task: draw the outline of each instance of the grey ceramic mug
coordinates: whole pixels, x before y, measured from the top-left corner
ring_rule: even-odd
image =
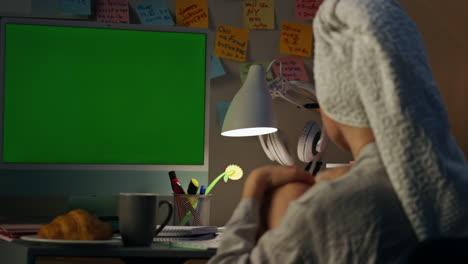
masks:
[[[122,239],[125,246],[150,246],[154,238],[167,224],[170,220],[173,210],[172,204],[165,200],[159,201],[159,194],[141,193],[121,193],[119,199],[119,228]],[[156,210],[164,204],[168,205],[168,214],[164,221],[156,231],[156,222],[158,210]]]

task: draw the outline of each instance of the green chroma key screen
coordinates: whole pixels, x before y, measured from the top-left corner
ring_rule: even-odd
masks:
[[[7,24],[5,39],[4,86],[3,163],[137,164],[161,164],[200,165],[204,163],[206,50],[206,34],[69,27],[14,24]]]

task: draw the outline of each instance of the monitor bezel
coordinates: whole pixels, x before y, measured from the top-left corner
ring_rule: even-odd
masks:
[[[161,26],[137,24],[125,24],[103,23],[87,21],[79,21],[57,20],[30,18],[13,18],[5,17],[0,19],[0,59],[0,99],[0,138],[0,169],[29,170],[62,170],[85,171],[89,170],[96,171],[164,171],[172,170],[181,171],[208,171],[209,161],[209,133],[210,111],[210,70],[211,54],[213,39],[211,32],[207,29],[170,26]],[[12,164],[3,162],[3,126],[4,110],[3,105],[5,62],[5,46],[6,36],[5,31],[7,24],[19,24],[45,26],[74,27],[125,30],[151,31],[164,32],[203,34],[206,35],[206,52],[205,91],[205,109],[204,140],[204,161],[202,165],[157,165],[135,164],[53,164],[16,163]]]

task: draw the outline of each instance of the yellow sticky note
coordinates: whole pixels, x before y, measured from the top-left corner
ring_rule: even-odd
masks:
[[[208,0],[176,0],[175,4],[176,6],[176,25],[179,26],[191,27],[204,28],[208,28]]]
[[[312,30],[312,26],[309,24],[303,24],[285,21],[284,21],[282,25],[280,41],[280,51],[281,53],[297,55],[302,56],[311,56],[312,48],[312,37],[313,39]]]
[[[274,0],[244,0],[243,5],[244,22],[244,26],[249,29],[274,29],[274,11],[275,9],[274,4]]]
[[[224,58],[242,62],[246,60],[248,41],[249,33],[247,29],[239,28],[226,25],[220,24],[217,28],[215,43],[215,55]]]

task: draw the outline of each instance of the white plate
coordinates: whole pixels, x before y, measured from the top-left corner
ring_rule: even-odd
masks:
[[[47,243],[62,244],[85,245],[121,245],[122,243],[123,242],[119,239],[101,240],[72,240],[54,239],[50,239],[40,238],[36,235],[30,235],[26,236],[22,236],[19,238],[26,241],[37,242]]]

